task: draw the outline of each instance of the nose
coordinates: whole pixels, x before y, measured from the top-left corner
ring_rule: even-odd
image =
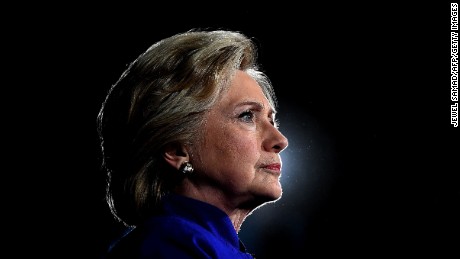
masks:
[[[266,139],[265,145],[264,145],[266,150],[272,152],[279,153],[285,149],[288,145],[288,140],[277,128],[273,127],[272,128],[271,132],[270,130],[269,138]]]

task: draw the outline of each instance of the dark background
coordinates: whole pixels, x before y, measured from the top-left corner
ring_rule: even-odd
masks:
[[[277,254],[294,254],[299,258],[326,258],[333,255],[372,258],[383,255],[458,255],[460,242],[459,141],[459,129],[450,125],[450,46],[450,3],[404,4],[328,4],[308,4],[296,6],[230,4],[222,7],[191,5],[162,6],[124,5],[99,7],[91,6],[21,6],[4,12],[13,12],[12,18],[4,20],[4,52],[9,79],[5,84],[5,141],[11,169],[5,170],[5,210],[8,247],[16,254],[32,253],[65,257],[98,258],[110,241],[121,229],[113,220],[104,202],[105,174],[99,170],[100,156],[96,128],[96,116],[106,93],[130,62],[157,40],[194,28],[230,29],[240,31],[253,38],[259,46],[261,68],[270,76],[279,100],[279,115],[281,130],[290,139],[290,146],[282,153],[284,194],[281,200],[255,211],[244,223],[240,235],[247,248],[259,258],[277,258]]]

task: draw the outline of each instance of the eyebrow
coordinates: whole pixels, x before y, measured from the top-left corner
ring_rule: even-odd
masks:
[[[255,106],[260,110],[265,110],[265,108],[263,104],[259,102],[255,101],[244,101],[242,102],[237,104],[237,108],[239,106],[249,105],[251,106]],[[268,111],[269,115],[273,116],[276,115],[276,110],[273,109],[275,108],[270,107]]]

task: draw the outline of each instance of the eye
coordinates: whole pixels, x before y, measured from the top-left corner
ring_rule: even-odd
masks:
[[[279,119],[275,117],[275,114],[274,113],[270,113],[268,117],[268,119],[272,125],[276,128],[280,127],[279,126]]]
[[[280,124],[279,119],[275,118],[277,119],[273,119],[271,122],[274,127],[278,129]]]
[[[250,110],[248,110],[244,112],[239,115],[238,118],[244,121],[245,122],[250,123],[254,122],[254,112]]]

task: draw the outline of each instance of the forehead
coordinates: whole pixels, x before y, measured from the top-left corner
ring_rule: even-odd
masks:
[[[232,103],[249,102],[256,102],[261,104],[264,109],[274,110],[274,108],[265,95],[263,89],[255,79],[245,71],[238,70],[235,74],[231,81],[227,90],[223,95],[220,101],[220,105],[231,105]]]

